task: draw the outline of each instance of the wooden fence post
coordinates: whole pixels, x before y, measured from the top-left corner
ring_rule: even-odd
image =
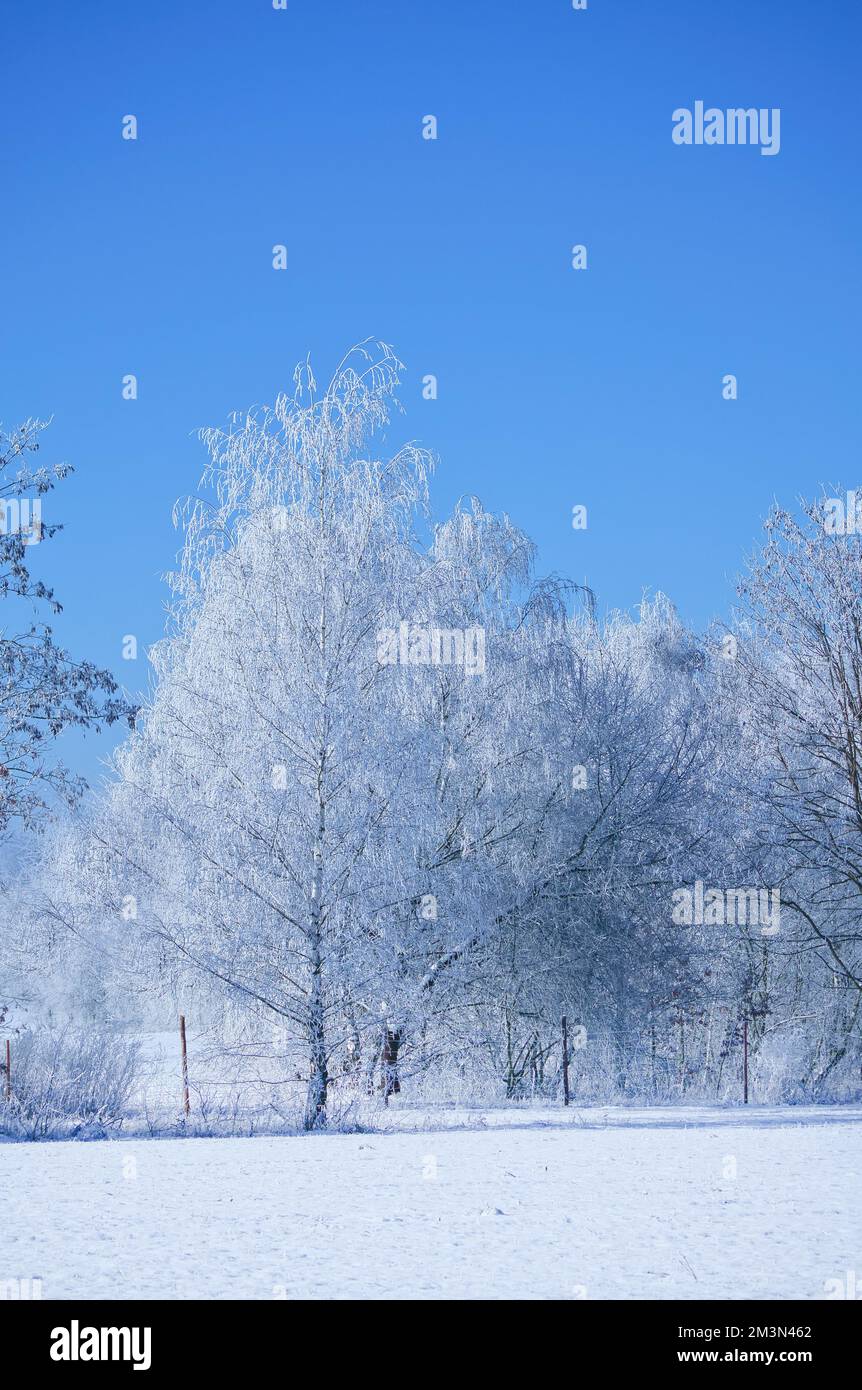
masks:
[[[570,1099],[569,1078],[568,1034],[567,1033],[567,1017],[563,1015],[561,1020],[562,1036],[562,1061],[563,1077],[564,1105],[568,1107]]]
[[[11,1099],[11,1046],[10,1041],[7,1037],[5,1044],[5,1099],[8,1103]]]
[[[182,1058],[183,1102],[184,1115],[188,1118],[190,1111],[188,1068],[185,1015],[181,1014],[179,1019],[180,1025],[181,1052]]]
[[[749,1078],[748,1055],[749,1048],[748,1039],[748,1020],[746,1016],[743,1021],[743,1054],[744,1104],[748,1104],[749,1098]]]

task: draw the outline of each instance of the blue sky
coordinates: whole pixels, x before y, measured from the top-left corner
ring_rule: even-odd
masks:
[[[566,0],[378,0],[289,0],[286,12],[263,0],[151,0],[147,5],[20,3],[7,5],[2,29],[3,323],[0,417],[9,426],[28,415],[54,415],[43,459],[71,461],[77,471],[45,506],[67,524],[62,537],[31,553],[36,571],[56,584],[65,609],[56,631],[75,653],[111,667],[130,690],[147,683],[146,663],[121,660],[122,636],[135,633],[142,650],[163,632],[166,571],[179,545],[169,517],[174,499],[194,490],[204,455],[192,432],[256,402],[270,402],[308,351],[323,377],[351,343],[371,335],[390,341],[408,366],[394,439],[415,437],[439,453],[434,509],[441,516],[463,492],[510,513],[539,543],[540,567],[590,581],[603,608],[637,604],[643,590],[665,590],[697,627],[729,609],[733,579],[774,496],[787,502],[828,482],[856,483],[859,446],[860,205],[857,144],[861,8],[851,0],[725,0],[715,3],[592,0],[579,12]],[[781,153],[768,158],[752,147],[678,147],[671,141],[672,111],[700,100],[717,107],[781,108]],[[91,776],[113,736],[69,743],[72,763]],[[588,271],[571,269],[572,244],[588,246]],[[139,400],[121,399],[124,374],[138,375]],[[588,506],[588,530],[572,531],[573,504]],[[121,139],[122,116],[137,115],[138,141]],[[272,270],[273,244],[288,246],[288,270]],[[421,399],[424,374],[438,376],[438,400]],[[722,399],[724,374],[738,376],[739,400]],[[437,116],[438,140],[422,140],[422,116]]]

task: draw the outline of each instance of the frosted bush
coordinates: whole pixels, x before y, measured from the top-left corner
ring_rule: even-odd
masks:
[[[0,1103],[0,1133],[20,1139],[99,1138],[122,1123],[132,1090],[137,1082],[140,1064],[140,1044],[105,1029],[84,1029],[69,1026],[22,1031],[12,1046],[11,1097]]]

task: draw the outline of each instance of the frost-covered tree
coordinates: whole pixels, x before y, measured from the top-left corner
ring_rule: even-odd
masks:
[[[392,1050],[407,1042],[419,1066],[435,1019],[450,1017],[457,998],[486,971],[486,955],[534,881],[543,822],[551,805],[542,778],[544,758],[537,712],[547,666],[547,644],[555,639],[542,618],[549,605],[561,610],[559,586],[533,584],[533,544],[507,517],[493,517],[472,497],[435,531],[417,594],[409,614],[407,661],[388,670],[390,697],[409,730],[411,775],[406,784],[401,859],[409,869],[409,892],[388,925],[389,959],[396,962],[386,1061],[393,1066]],[[463,637],[464,661],[450,664],[429,660],[422,646],[427,634],[441,631]]]
[[[768,812],[757,846],[759,860],[781,885],[783,917],[782,950],[797,979],[817,976],[826,990],[825,1006],[816,1009],[818,1036],[810,1079],[819,1089],[849,1051],[858,1057],[862,1040],[862,749],[862,539],[852,527],[835,526],[834,504],[827,499],[802,504],[800,517],[775,506],[766,523],[767,539],[741,584],[740,665],[748,707],[749,740],[758,793]]]
[[[718,810],[720,825],[728,803],[722,792],[722,765],[729,739],[717,704],[708,652],[686,632],[671,605],[662,596],[642,605],[637,621],[619,614],[599,624],[591,606],[546,629],[541,675],[531,713],[542,758],[543,816],[532,854],[533,871],[498,940],[495,987],[503,1018],[496,1051],[509,1094],[517,1094],[529,1080],[537,1055],[559,1049],[560,1016],[606,1039],[610,1061],[622,1090],[646,1037],[665,1032],[682,999],[693,1009],[702,990],[702,944],[671,921],[672,890],[699,875],[708,877],[719,856],[720,832],[710,825]]]
[[[481,918],[490,925],[500,887],[489,876],[493,857],[500,865],[520,815],[514,790],[503,785],[517,761],[506,742],[505,715],[518,707],[513,694],[487,701],[487,627],[524,569],[523,537],[474,508],[438,532],[430,549],[415,532],[425,507],[429,456],[409,445],[384,462],[365,456],[369,436],[386,422],[399,364],[385,347],[373,358],[364,347],[348,358],[322,393],[306,367],[298,373],[296,395],[205,438],[212,458],[203,483],[212,495],[184,510],[185,546],[176,584],[175,629],[154,654],[156,688],[133,737],[117,756],[118,783],[111,789],[93,835],[105,845],[110,899],[135,905],[131,922],[186,969],[219,979],[230,992],[284,1020],[289,1036],[301,1039],[310,1075],[305,1125],[323,1123],[334,1053],[376,1056],[388,1024],[390,1052],[416,999],[465,953]]]
[[[32,547],[53,537],[61,528],[60,523],[42,520],[42,499],[72,470],[66,465],[33,468],[30,457],[38,451],[44,422],[29,420],[10,434],[0,433],[0,694],[0,838],[16,823],[29,826],[41,819],[56,793],[67,799],[81,795],[83,780],[70,775],[54,756],[53,745],[63,730],[73,726],[95,729],[123,718],[132,721],[134,710],[120,694],[112,674],[85,662],[74,661],[55,641],[50,625],[39,618],[40,609],[59,614],[61,607],[52,590],[31,575]]]
[[[364,453],[369,437],[385,423],[399,364],[385,348],[375,357],[363,347],[349,357],[321,393],[308,367],[297,370],[295,395],[204,436],[212,459],[202,484],[207,496],[186,507],[183,561],[175,578],[175,629],[154,654],[157,687],[132,739],[116,758],[120,779],[110,794],[103,835],[112,857],[116,893],[135,904],[135,920],[150,939],[188,969],[220,979],[228,990],[283,1021],[290,1036],[300,1038],[310,1073],[305,1122],[310,1129],[324,1122],[336,1036],[359,996],[372,995],[375,922],[385,903],[402,892],[400,865],[393,860],[393,831],[400,785],[410,776],[409,747],[386,699],[385,673],[377,662],[377,635],[385,615],[409,598],[421,576],[421,561],[412,531],[415,511],[424,504],[428,457],[410,445],[383,462]]]

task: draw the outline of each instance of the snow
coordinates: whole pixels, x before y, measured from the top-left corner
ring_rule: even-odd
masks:
[[[43,1298],[365,1298],[818,1299],[830,1281],[862,1269],[862,1109],[814,1107],[796,1110],[594,1110],[392,1111],[387,1132],[280,1137],[0,1144],[4,1218],[0,1236],[0,1280],[41,1278]]]

